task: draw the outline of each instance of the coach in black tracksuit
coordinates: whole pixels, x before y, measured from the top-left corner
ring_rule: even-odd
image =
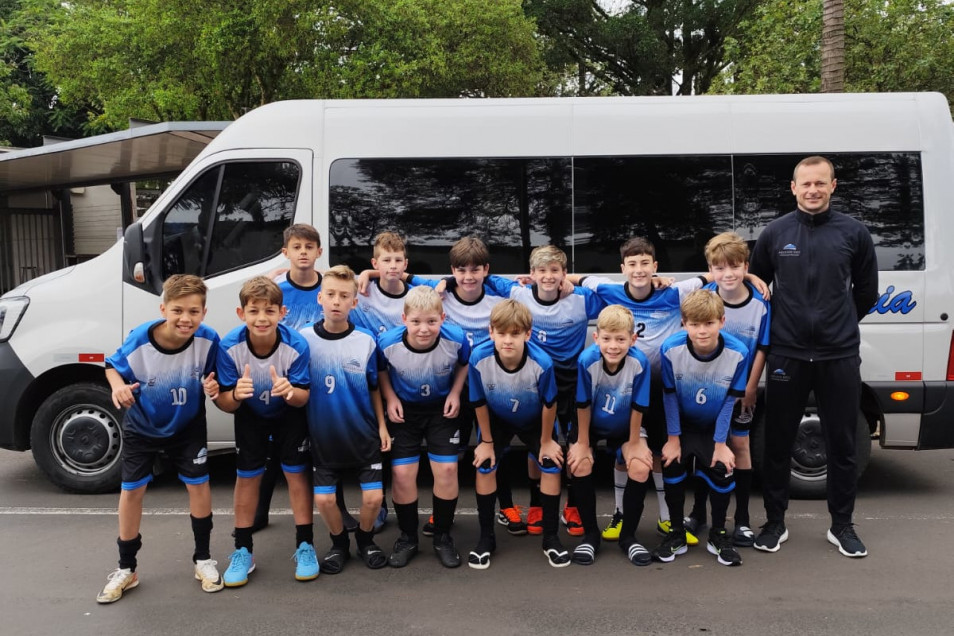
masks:
[[[823,157],[808,157],[796,166],[791,185],[798,209],[769,223],[758,239],[751,258],[750,272],[773,284],[771,340],[767,363],[764,479],[763,494],[767,521],[755,543],[755,548],[774,553],[789,536],[783,520],[789,501],[790,459],[795,436],[810,390],[814,392],[827,447],[828,506],[832,521],[827,537],[845,556],[864,557],[868,552],[852,527],[856,487],[856,428],[861,389],[858,324],[878,297],[878,269],[872,239],[866,227],[857,220],[830,208],[830,197],[836,186],[832,164]]]

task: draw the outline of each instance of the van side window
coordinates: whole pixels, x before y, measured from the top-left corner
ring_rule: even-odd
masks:
[[[570,253],[572,232],[571,165],[569,158],[551,158],[407,159],[340,159],[331,164],[329,180],[329,235],[330,263],[348,263],[356,272],[368,268],[374,236],[383,230],[400,231],[408,246],[409,271],[416,274],[445,274],[449,272],[448,250],[462,236],[477,235],[488,244],[495,273],[526,272],[530,252],[534,246],[551,243]]]
[[[551,243],[567,251],[570,271],[580,273],[619,273],[618,246],[630,236],[644,236],[655,244],[660,272],[705,272],[704,246],[713,235],[733,229],[753,245],[767,223],[795,208],[790,188],[792,169],[804,155],[722,155],[563,157],[520,159],[344,159],[333,162],[330,173],[329,240],[331,262],[346,262],[358,271],[367,267],[374,235],[387,229],[404,234],[409,247],[409,271],[418,274],[442,274],[448,271],[447,251],[459,237],[475,234],[488,243],[494,273],[525,273],[531,247]],[[873,237],[881,271],[924,270],[924,210],[921,163],[919,153],[827,153],[835,165],[838,186],[832,198],[833,206],[865,223]]]
[[[187,273],[207,277],[239,268],[274,256],[282,248],[282,231],[292,223],[301,171],[295,162],[239,162],[221,165],[206,172],[188,187],[162,219],[162,279],[177,273]]]

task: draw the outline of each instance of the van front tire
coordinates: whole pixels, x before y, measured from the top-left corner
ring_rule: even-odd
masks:
[[[113,491],[119,486],[121,478],[120,456],[122,448],[121,411],[113,406],[108,386],[92,383],[78,383],[58,390],[48,397],[36,412],[31,429],[31,444],[35,462],[54,484],[67,491],[89,494]]]

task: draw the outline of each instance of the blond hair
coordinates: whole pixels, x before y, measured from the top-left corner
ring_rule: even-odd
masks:
[[[414,311],[425,312],[432,311],[443,314],[443,307],[441,297],[435,290],[428,286],[423,285],[413,287],[408,291],[404,303],[404,314],[407,315]]]
[[[490,328],[497,332],[508,332],[512,331],[529,332],[532,328],[532,315],[527,307],[515,300],[508,299],[502,301],[493,307],[490,316]]]
[[[704,322],[721,319],[724,315],[724,303],[720,296],[713,291],[700,289],[692,292],[686,296],[681,305],[682,318],[684,322]]]
[[[707,262],[710,266],[721,266],[725,265],[732,266],[745,265],[749,260],[749,248],[743,238],[734,232],[724,232],[710,239],[705,246],[705,255]]]
[[[168,303],[179,298],[194,294],[200,296],[204,308],[206,302],[207,288],[203,281],[200,277],[189,274],[176,274],[167,278],[163,284],[163,302]]]
[[[405,243],[402,237],[394,232],[387,231],[381,233],[376,236],[373,246],[373,257],[378,258],[382,251],[399,252],[406,256],[406,250]]]
[[[529,265],[531,270],[541,267],[545,267],[553,263],[558,263],[565,272],[567,268],[567,256],[562,250],[552,245],[536,247],[530,254]]]
[[[617,304],[606,306],[599,314],[596,327],[597,331],[609,331],[607,332],[624,331],[632,334],[635,330],[635,322],[632,312],[624,306]]]
[[[323,280],[327,279],[338,280],[352,283],[354,287],[355,293],[357,293],[357,282],[354,271],[349,266],[342,264],[330,268],[323,273]]]

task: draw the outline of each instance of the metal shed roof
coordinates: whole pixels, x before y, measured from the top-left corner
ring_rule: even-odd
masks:
[[[34,148],[0,153],[0,193],[30,190],[85,186],[133,180],[146,177],[181,172],[201,150],[231,122],[167,122],[140,126],[122,131]]]

